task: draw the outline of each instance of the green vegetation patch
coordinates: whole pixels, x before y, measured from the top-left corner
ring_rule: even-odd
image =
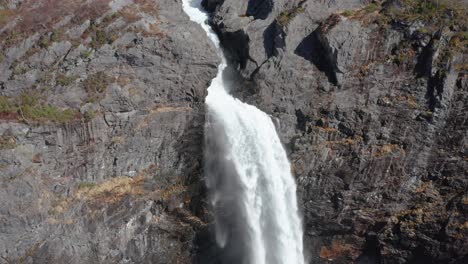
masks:
[[[90,36],[91,36],[91,42],[90,44],[92,48],[97,49],[106,44],[112,44],[116,40],[118,36],[118,32],[105,31],[106,27],[114,21],[118,17],[115,13],[111,15],[107,16],[103,19],[101,23],[97,23],[96,21],[91,21],[91,24],[84,34]]]
[[[297,15],[305,11],[305,9],[304,8],[299,6],[295,8],[281,12],[277,19],[277,23],[281,26],[287,26],[292,19]]]
[[[346,17],[350,17],[354,15],[356,12],[355,10],[346,10],[342,12],[342,15]]]
[[[80,182],[78,185],[78,189],[90,189],[96,187],[96,183],[92,182]]]
[[[91,110],[90,111],[86,111],[84,114],[84,118],[85,122],[89,122],[95,118],[96,116],[96,112],[95,112]]]
[[[94,48],[98,48],[105,44],[110,43],[112,43],[109,38],[109,37],[105,31],[103,30],[97,30],[92,37],[91,46]]]
[[[16,98],[11,98],[0,96],[0,113],[5,114],[17,114],[27,122],[46,123],[52,122],[53,123],[64,123],[75,119],[78,115],[78,111],[71,109],[61,109],[52,105],[43,103],[37,94],[25,92],[22,95]]]
[[[60,41],[62,33],[58,30],[55,30],[51,32],[40,36],[38,43],[39,47],[41,48],[45,48],[49,47],[52,43]]]
[[[378,11],[382,8],[381,7],[379,4],[375,3],[372,3],[370,4],[365,7],[364,6],[364,11],[368,13],[372,13],[373,12]]]
[[[26,105],[22,109],[24,116],[28,119],[30,119],[41,123],[50,122],[60,123],[64,123],[73,119],[77,116],[76,110],[66,109],[67,110],[62,110],[56,107],[51,105],[47,105],[33,106]]]
[[[8,113],[16,111],[17,108],[16,107],[14,103],[8,98],[4,96],[0,96],[0,113]]]

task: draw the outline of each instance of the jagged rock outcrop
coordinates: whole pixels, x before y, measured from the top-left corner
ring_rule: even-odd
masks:
[[[216,73],[219,60],[214,49],[202,30],[183,13],[180,1],[165,0],[155,1],[144,0],[126,1],[68,1],[42,0],[35,1],[0,1],[0,199],[0,263],[189,263],[196,252],[194,242],[197,231],[204,232],[207,222],[204,201],[204,184],[201,179],[204,114],[203,102],[208,84]]]
[[[225,0],[215,8],[212,21],[233,63],[244,78],[234,92],[273,116],[278,124],[278,129],[288,149],[298,183],[305,228],[305,246],[309,263],[464,263],[467,259],[467,237],[468,162],[466,158],[467,127],[466,120],[468,90],[466,72],[466,39],[458,36],[467,28],[456,14],[465,14],[466,2],[454,1],[429,8],[430,1],[353,1],[273,1],[267,16],[248,15],[248,4],[263,2]],[[438,17],[430,12],[450,13],[453,17],[434,26],[424,16]],[[443,26],[453,20],[458,21],[458,27]]]

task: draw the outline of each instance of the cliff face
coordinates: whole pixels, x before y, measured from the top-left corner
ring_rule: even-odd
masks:
[[[287,147],[299,188],[305,228],[305,247],[311,263],[337,262],[346,263],[462,263],[467,261],[468,246],[467,227],[468,174],[467,145],[468,82],[466,77],[467,47],[466,2],[454,1],[372,1],[283,1],[279,0],[249,1],[204,1],[214,12],[212,23],[220,35],[223,44],[243,79],[239,84],[238,95],[269,113],[277,120],[278,128]]]
[[[181,2],[172,0],[96,1],[31,0],[27,1],[0,1],[0,200],[0,263],[190,263],[195,232],[205,227],[203,210],[204,185],[201,181],[204,114],[203,102],[208,84],[217,72],[218,58],[203,30],[189,20],[182,10]]]
[[[219,60],[205,33],[182,12],[181,0],[0,0],[0,200],[0,263],[207,263],[215,259],[202,177],[204,108],[203,102],[209,82],[216,73]],[[350,0],[344,1],[300,0],[204,0],[205,5],[213,14],[212,22],[239,77],[237,95],[272,115],[287,149],[297,179],[305,232],[305,247],[309,263],[463,263],[467,261],[468,167],[468,102],[466,14],[466,1],[456,5],[441,0],[437,8],[421,5],[432,1],[385,1]]]

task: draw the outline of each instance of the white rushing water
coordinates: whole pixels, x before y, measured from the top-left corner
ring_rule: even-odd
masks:
[[[255,107],[244,103],[230,95],[227,90],[223,74],[227,66],[226,60],[221,50],[218,38],[207,23],[208,15],[201,9],[201,0],[183,0],[183,8],[191,20],[201,25],[217,48],[222,61],[218,69],[218,73],[208,89],[208,94],[206,98],[207,114],[206,136],[207,144],[205,152],[209,165],[206,170],[206,179],[216,217],[216,238],[220,248],[232,248],[232,253],[224,253],[231,258],[228,262],[252,264],[303,264],[303,232],[297,204],[296,186],[285,151],[276,132],[274,124],[269,116]]]

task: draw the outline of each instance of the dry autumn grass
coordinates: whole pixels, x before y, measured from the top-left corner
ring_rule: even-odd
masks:
[[[358,257],[359,251],[351,245],[349,244],[344,243],[341,241],[334,240],[331,245],[327,247],[325,246],[320,248],[320,257],[328,261],[332,261],[343,258],[348,258],[355,259]]]
[[[179,199],[183,202],[188,202],[185,200],[186,196],[187,186],[179,183],[163,188],[158,188],[151,183],[151,187],[147,184],[150,179],[146,175],[156,167],[152,166],[142,171],[138,176],[132,177],[116,177],[99,183],[89,182],[83,182],[79,183],[73,195],[64,199],[57,200],[50,213],[56,217],[50,221],[58,221],[60,219],[78,205],[86,204],[91,214],[95,211],[104,206],[108,206],[117,204],[127,197],[132,197],[132,199],[153,199],[168,202],[174,199]]]
[[[139,196],[145,193],[142,187],[142,183],[146,180],[143,176],[139,176],[134,178],[126,177],[117,177],[105,182],[91,186],[79,188],[75,195],[75,198],[84,201],[99,201],[99,203],[111,204],[120,201],[124,196],[129,195]]]
[[[383,157],[391,155],[395,153],[401,152],[404,153],[404,151],[399,145],[393,144],[387,144],[380,146],[376,146],[374,149],[373,156],[376,157]]]

